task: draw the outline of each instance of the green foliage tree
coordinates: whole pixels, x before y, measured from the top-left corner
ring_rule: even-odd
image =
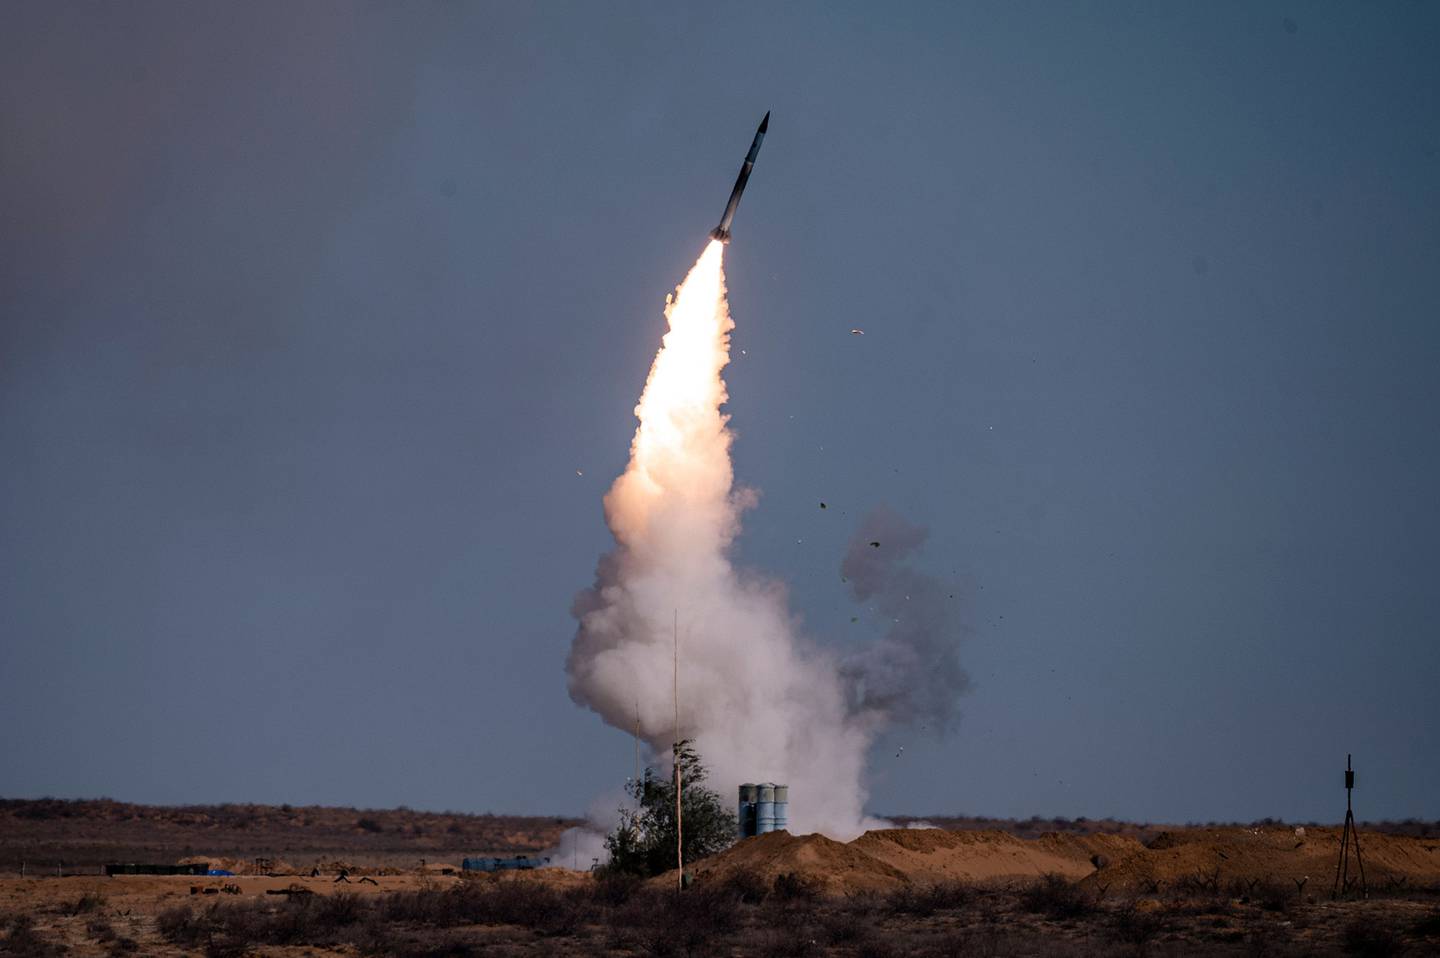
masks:
[[[662,777],[654,769],[646,768],[643,779],[629,783],[626,790],[637,806],[619,809],[620,822],[607,836],[605,846],[610,855],[608,868],[611,872],[646,877],[660,874],[676,866],[675,784],[673,775]],[[722,850],[736,841],[736,818],[718,794],[703,786],[707,773],[690,741],[685,739],[676,746],[676,760],[682,773],[681,825],[684,859],[687,864]]]

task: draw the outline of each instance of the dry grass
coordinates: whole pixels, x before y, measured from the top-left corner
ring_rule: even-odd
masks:
[[[1302,900],[1291,889],[1280,912],[1267,903],[1264,883],[1249,883],[1236,898],[1206,887],[1196,896],[1096,898],[1089,890],[1052,877],[1029,885],[990,886],[950,883],[840,898],[823,896],[799,876],[786,873],[767,885],[742,878],[695,885],[681,894],[620,877],[561,885],[529,877],[500,881],[476,879],[411,891],[199,899],[132,917],[102,901],[86,912],[72,897],[31,917],[0,920],[0,954],[51,956],[68,944],[71,954],[151,954],[167,948],[219,958],[285,950],[322,956],[519,954],[681,956],[770,954],[784,956],[964,956],[1173,955],[1382,955],[1433,953],[1440,940],[1440,918],[1435,898],[1419,894],[1336,903]]]

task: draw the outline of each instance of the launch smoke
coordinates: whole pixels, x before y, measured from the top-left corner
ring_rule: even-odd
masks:
[[[917,547],[924,534],[887,513],[865,528],[892,540],[891,552],[845,560],[855,595],[907,624],[893,628],[878,645],[844,662],[799,635],[782,585],[735,568],[729,557],[743,514],[756,495],[734,484],[723,369],[728,364],[731,321],[725,295],[722,242],[711,242],[666,307],[668,328],[635,411],[639,421],[628,466],[604,498],[605,515],[617,546],[599,561],[595,584],[577,597],[572,611],[579,623],[567,664],[570,695],[618,729],[638,732],[655,757],[665,758],[675,737],[693,738],[717,788],[728,795],[740,781],[783,780],[793,789],[792,830],[850,838],[865,828],[863,769],[868,748],[886,722],[949,716],[947,702],[965,683],[953,658],[953,637],[931,633],[943,620],[928,610],[911,624],[908,615],[929,609],[939,586],[893,564]],[[672,700],[672,665],[679,615],[678,730]],[[919,680],[917,695],[907,693],[907,684]]]
[[[969,686],[968,675],[960,665],[956,641],[960,633],[952,588],[905,563],[919,550],[928,535],[925,529],[910,523],[890,509],[881,506],[865,520],[850,542],[840,570],[854,599],[876,612],[888,626],[881,640],[845,659],[840,669],[846,683],[852,713],[878,723],[918,724],[941,733],[948,730],[958,721],[958,695]]]

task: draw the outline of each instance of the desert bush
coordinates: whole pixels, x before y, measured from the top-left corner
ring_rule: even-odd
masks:
[[[354,925],[367,916],[369,912],[367,905],[359,896],[353,893],[341,893],[330,896],[323,896],[314,902],[314,921],[320,928],[332,929]]]
[[[702,888],[693,888],[681,894],[666,894],[661,897],[669,906],[661,911],[667,923],[693,925],[705,939],[721,937],[737,928],[741,919],[739,902],[725,895]]]
[[[118,936],[107,944],[107,955],[117,958],[139,952],[139,945],[136,940],[127,936]]]
[[[1348,922],[1342,932],[1342,944],[1346,953],[1362,956],[1362,958],[1385,958],[1402,954],[1405,949],[1405,944],[1398,930],[1370,914],[1361,914]]]
[[[1020,905],[1030,912],[1057,919],[1066,919],[1082,917],[1094,911],[1096,906],[1090,895],[1078,886],[1055,874],[1050,874],[1021,892]]]
[[[642,889],[644,883],[638,876],[606,870],[596,872],[596,879],[590,895],[596,903],[605,907],[614,907],[622,905]]]
[[[725,892],[741,903],[753,905],[760,904],[767,898],[772,890],[759,875],[749,870],[741,870],[728,875],[719,885]]]
[[[776,876],[772,885],[773,899],[786,903],[813,903],[821,896],[820,885],[814,880],[793,872],[787,872]]]
[[[499,882],[486,889],[472,889],[463,902],[471,921],[480,924],[513,925],[536,929],[553,927],[555,914],[565,910],[566,900],[553,889],[535,882],[518,880]]]
[[[33,918],[27,915],[18,915],[9,919],[6,925],[4,937],[0,939],[0,953],[15,958],[50,958],[64,953],[63,947],[42,938],[35,929]]]
[[[1416,922],[1410,931],[1412,935],[1423,938],[1432,937],[1440,937],[1440,910]]]
[[[855,952],[857,958],[901,958],[908,952],[894,941],[876,936],[863,939],[859,944]],[[966,955],[975,953],[966,951]]]
[[[722,886],[696,886],[682,893],[671,891],[649,891],[633,896],[624,906],[612,910],[607,917],[609,939],[613,945],[656,956],[677,955],[704,955],[712,952],[741,925],[741,903],[735,895]]]
[[[1139,910],[1133,902],[1119,908],[1112,916],[1110,926],[1111,933],[1117,941],[1133,946],[1138,950],[1143,950],[1160,934],[1169,926],[1168,917],[1158,910]]]
[[[754,930],[740,936],[735,946],[741,954],[775,956],[779,958],[804,958],[821,953],[822,949],[811,929],[801,926],[782,926]]]
[[[1278,882],[1268,880],[1258,884],[1251,892],[1251,899],[1264,910],[1274,912],[1287,912],[1296,901],[1297,895],[1293,885],[1287,886]]]
[[[193,947],[208,936],[207,923],[196,915],[188,905],[180,905],[161,911],[156,918],[156,929],[164,939],[175,945]]]
[[[871,931],[871,923],[863,913],[848,909],[824,910],[819,917],[821,935],[828,943],[836,945],[855,945],[869,938]]]
[[[99,891],[88,891],[81,894],[78,899],[73,902],[62,905],[59,910],[62,914],[73,916],[95,912],[102,908],[106,901],[104,896]]]
[[[355,827],[370,834],[381,833],[384,831],[384,826],[375,819],[367,817],[363,817],[356,820]]]
[[[976,893],[973,887],[957,882],[948,882],[922,886],[905,886],[890,893],[884,898],[884,909],[892,914],[926,917],[939,910],[951,910],[964,907],[973,902]]]
[[[102,943],[107,943],[115,939],[117,935],[110,921],[102,917],[90,919],[86,926],[87,935]]]

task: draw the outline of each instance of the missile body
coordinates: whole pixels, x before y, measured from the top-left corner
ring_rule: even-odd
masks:
[[[746,185],[768,127],[769,114],[768,110],[756,133],[742,166],[736,182],[728,201],[719,225],[710,233],[710,237],[723,243],[729,243],[731,223],[741,197]]]

